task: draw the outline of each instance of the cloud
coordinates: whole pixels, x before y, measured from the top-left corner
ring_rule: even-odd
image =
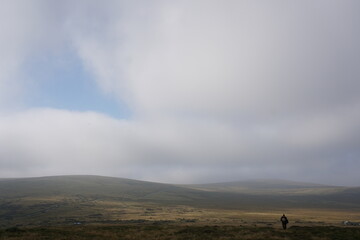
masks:
[[[346,116],[325,118],[297,121],[279,125],[259,126],[249,129],[242,129],[237,126],[220,123],[197,121],[182,122],[176,121],[167,121],[157,122],[134,120],[116,120],[107,116],[92,112],[74,112],[50,109],[34,109],[2,117],[0,121],[0,145],[1,173],[2,177],[11,176],[54,175],[65,174],[94,174],[118,176],[158,181],[179,182],[199,182],[267,177],[275,177],[297,179],[308,179],[325,182],[334,181],[348,184],[358,180],[355,170],[359,163],[355,160],[359,153],[356,147],[360,130],[357,126],[359,116],[358,112],[345,112]],[[349,171],[347,176],[344,180],[342,175],[332,176],[331,171],[339,172]],[[342,125],[344,118],[348,124],[345,128]]]
[[[272,177],[340,184],[355,184],[360,180],[355,170],[359,167],[359,94],[360,30],[356,24],[359,20],[357,1],[303,1],[299,2],[273,1],[150,1],[75,1],[65,1],[51,5],[45,1],[34,1],[30,6],[14,1],[0,15],[5,21],[1,21],[0,50],[6,50],[0,60],[0,106],[9,108],[9,99],[22,99],[15,92],[27,91],[22,63],[37,54],[68,50],[75,52],[103,92],[127,104],[133,115],[127,119],[116,119],[94,112],[81,112],[51,109],[30,109],[0,116],[0,167],[2,176],[23,176],[65,174],[99,174],[169,182],[199,182]]]
[[[25,9],[27,7],[16,2],[10,2],[7,4],[2,4],[0,11],[0,29],[1,33],[0,42],[0,49],[1,53],[0,64],[0,109],[5,107],[7,100],[14,100],[21,90],[20,83],[16,82],[16,75],[18,75],[17,71],[23,60],[25,54],[24,47],[30,29],[32,28],[31,23],[28,25],[26,19],[31,17],[33,11],[26,12]],[[22,15],[22,19],[15,16]]]
[[[30,94],[28,91],[34,85],[25,69],[28,62],[32,62],[34,57],[46,53],[54,53],[63,47],[65,39],[63,32],[59,13],[52,8],[49,2],[41,0],[37,0],[30,2],[25,2],[17,0],[11,1],[4,0],[1,2],[0,17],[0,50],[1,54],[0,61],[0,111],[12,111],[21,107],[26,96]]]
[[[84,34],[77,39],[79,54],[98,78],[99,85],[121,98],[125,98],[137,114],[156,115],[194,113],[224,118],[231,117],[248,117],[263,118],[320,111],[330,105],[347,104],[352,101],[358,101],[356,94],[359,84],[355,77],[360,75],[355,63],[359,61],[359,50],[356,46],[360,35],[357,27],[353,23],[359,18],[351,9],[351,4],[342,7],[334,2],[309,5],[278,2],[255,4],[245,1],[229,1],[225,4],[221,4],[217,1],[199,1],[195,4],[174,1],[159,2],[141,7],[137,4],[125,4],[129,10],[122,18],[113,19],[111,27],[107,26],[102,34],[91,36]]]

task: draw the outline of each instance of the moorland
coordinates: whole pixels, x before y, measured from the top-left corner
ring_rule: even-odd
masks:
[[[360,222],[360,188],[335,186],[277,180],[262,180],[192,185],[179,185],[158,183],[119,178],[96,176],[56,176],[50,177],[10,179],[0,179],[0,239],[325,239],[360,239],[360,226],[343,226],[343,221]],[[285,231],[281,229],[279,218],[284,213],[290,218],[289,229]]]

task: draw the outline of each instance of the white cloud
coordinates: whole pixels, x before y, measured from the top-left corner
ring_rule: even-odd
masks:
[[[24,100],[24,96],[30,93],[26,92],[32,87],[33,83],[24,69],[27,63],[32,61],[33,56],[40,53],[48,52],[55,53],[62,47],[66,37],[63,36],[63,31],[59,12],[60,8],[54,10],[49,2],[41,0],[28,1],[14,0],[2,0],[0,10],[0,50],[1,54],[0,59],[0,111],[12,111],[19,108]]]
[[[55,51],[69,48],[77,53],[104,93],[109,94],[127,103],[133,114],[128,120],[119,120],[92,112],[74,112],[50,109],[31,109],[23,112],[0,115],[0,166],[2,176],[22,176],[64,174],[98,174],[177,182],[227,180],[244,178],[273,177],[353,184],[360,180],[353,166],[359,166],[359,110],[360,71],[358,67],[360,52],[360,31],[356,23],[360,20],[356,10],[357,1],[315,1],[290,2],[280,1],[150,1],[81,1],[50,4],[45,1],[36,1],[31,4],[7,2],[7,8],[0,9],[0,49],[4,54],[0,59],[0,107],[7,106],[11,95],[13,99],[17,90],[26,86],[21,66],[24,60],[29,61],[33,53]],[[349,172],[344,179],[333,177],[347,171]]]
[[[358,80],[359,72],[353,62],[358,60],[359,49],[351,47],[356,45],[360,35],[356,27],[350,25],[359,18],[352,12],[338,13],[338,6],[334,2],[327,4],[313,4],[311,9],[307,4],[279,3],[281,2],[254,4],[247,1],[229,1],[225,4],[221,4],[217,1],[199,1],[195,4],[173,1],[158,1],[153,4],[140,7],[139,3],[125,4],[128,10],[121,18],[114,18],[101,35],[92,35],[84,34],[76,40],[80,55],[98,77],[99,84],[106,90],[126,99],[136,113],[152,115],[195,113],[224,118],[248,116],[261,117],[305,113],[322,109],[331,104],[348,104],[357,95],[355,89],[359,89]],[[345,11],[351,11],[350,6],[345,6]]]
[[[16,81],[16,78],[18,74],[17,70],[23,61],[24,55],[26,55],[24,48],[26,41],[32,41],[27,38],[30,35],[29,32],[32,28],[31,24],[33,21],[26,22],[28,18],[32,18],[33,11],[25,11],[26,4],[22,5],[18,2],[9,2],[1,4],[0,12],[0,29],[1,33],[0,42],[0,50],[1,54],[0,63],[0,109],[5,107],[7,103],[11,102],[21,90],[21,84]],[[21,18],[18,17],[20,14]]]
[[[118,120],[93,112],[76,112],[48,109],[34,109],[0,118],[0,167],[2,176],[22,176],[68,174],[99,174],[160,181],[173,181],[178,182],[226,180],[265,177],[277,177],[301,179],[304,174],[309,174],[306,178],[318,181],[333,181],[333,176],[319,174],[325,167],[334,170],[347,169],[350,173],[343,181],[351,182],[357,180],[354,166],[338,166],[344,161],[349,163],[359,154],[356,148],[359,133],[350,132],[357,128],[358,113],[344,113],[348,116],[328,117],[305,122],[304,119],[279,125],[255,126],[251,129],[219,123],[199,121],[180,122],[175,120],[158,122]],[[341,123],[345,119],[348,125],[343,130]],[[321,137],[324,132],[328,138]]]

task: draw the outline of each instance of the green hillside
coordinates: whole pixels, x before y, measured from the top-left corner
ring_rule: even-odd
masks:
[[[177,185],[157,183],[111,177],[91,176],[56,176],[52,177],[26,178],[20,179],[0,179],[0,226],[19,225],[69,224],[79,221],[88,223],[130,221],[137,220],[142,221],[186,218],[190,219],[194,217],[199,218],[207,214],[212,218],[211,212],[218,214],[235,211],[280,211],[287,209],[335,209],[345,211],[360,211],[360,193],[359,188],[334,187],[314,184],[308,184],[283,181],[252,181],[197,185]]]
[[[193,191],[172,185],[134,180],[119,178],[96,176],[56,176],[52,177],[27,178],[19,179],[4,179],[0,180],[0,198],[32,197],[71,196],[83,196],[95,198],[113,198],[137,200],[144,199],[150,199],[157,195],[159,199],[162,192],[170,195],[176,193],[181,197],[181,195],[190,195]]]
[[[300,204],[307,207],[313,206],[320,207],[351,207],[359,199],[360,195],[357,188],[336,187],[314,184],[275,180],[271,181],[250,181],[221,183],[198,185],[177,185],[157,183],[127,179],[110,177],[94,176],[55,176],[53,177],[25,178],[21,179],[4,179],[0,180],[0,193],[1,201],[20,199],[63,197],[67,198],[74,197],[96,200],[106,200],[148,202],[166,204],[186,204],[192,206],[220,207],[221,208],[247,208],[255,203],[263,207],[268,207],[272,208],[280,205],[292,207],[297,204]]]

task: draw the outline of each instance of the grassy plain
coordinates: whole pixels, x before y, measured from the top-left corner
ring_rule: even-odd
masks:
[[[148,202],[125,201],[92,199],[88,199],[83,197],[67,198],[55,198],[48,198],[39,199],[31,198],[23,198],[11,203],[2,203],[0,210],[0,227],[6,228],[13,226],[49,226],[83,224],[112,224],[157,222],[178,223],[195,223],[203,225],[210,224],[230,225],[265,226],[271,227],[279,225],[279,218],[284,213],[289,217],[290,225],[305,226],[316,226],[332,225],[339,226],[346,220],[360,222],[360,212],[353,209],[293,208],[267,208],[254,206],[246,208],[233,209],[210,207],[203,207],[175,204],[163,204]]]
[[[128,240],[142,239],[151,240],[210,240],[214,239],[223,240],[258,240],[262,239],[273,240],[281,240],[285,239],[292,240],[338,240],[342,239],[351,240],[356,240],[360,239],[360,228],[348,227],[317,226],[309,227],[298,227],[294,226],[284,231],[278,228],[266,227],[244,226],[222,225],[207,225],[203,226],[195,225],[161,224],[129,224],[125,225],[99,225],[79,226],[57,227],[10,228],[5,230],[0,230],[0,239],[5,240],[40,240],[45,239],[60,240],[71,239],[75,240],[96,239],[102,239],[113,240],[117,239]]]
[[[312,239],[316,240],[339,239],[360,239],[360,227],[343,227],[342,221],[360,222],[360,192],[358,188],[333,187],[318,185],[311,185],[288,182],[254,182],[183,186],[144,182],[132,180],[91,176],[64,176],[41,178],[0,180],[0,240],[13,239],[148,239],[188,239]],[[288,231],[282,231],[279,219],[284,212],[290,220]]]

